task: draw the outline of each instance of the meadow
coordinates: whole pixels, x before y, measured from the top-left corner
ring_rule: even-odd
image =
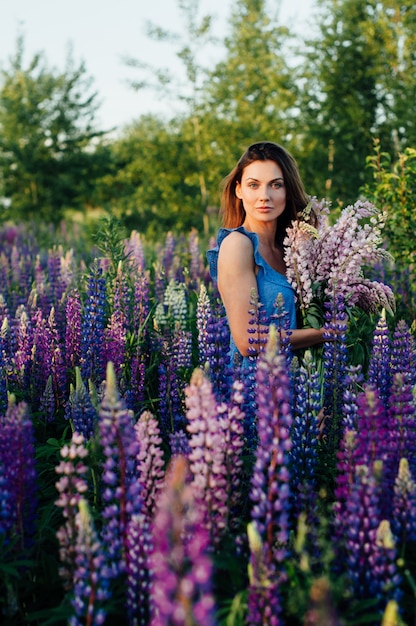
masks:
[[[411,280],[405,294],[376,241],[364,259],[364,244],[375,231],[356,225],[362,263],[374,260],[372,279],[363,278],[354,301],[349,294],[351,279],[331,299],[324,288],[325,303],[319,310],[316,293],[303,292],[304,320],[325,324],[329,335],[322,348],[294,353],[285,332],[284,311],[276,302],[276,324],[262,342],[260,355],[242,372],[228,360],[229,330],[216,288],[209,275],[205,254],[196,230],[178,237],[169,232],[159,245],[147,243],[136,231],[126,236],[111,219],[103,223],[99,236],[91,243],[78,225],[11,224],[0,227],[0,611],[3,626],[63,624],[82,625],[102,624],[211,626],[274,625],[324,626],[335,625],[416,625],[416,354],[411,313],[403,306],[415,298]],[[252,299],[253,326],[261,320],[261,305]],[[328,242],[328,258],[333,264],[336,239]],[[310,241],[302,261],[311,258]],[[392,293],[401,306],[394,310]]]

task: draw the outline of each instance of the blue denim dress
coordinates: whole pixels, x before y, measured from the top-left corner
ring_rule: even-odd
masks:
[[[233,229],[221,228],[218,233],[216,247],[207,251],[207,256],[211,278],[217,282],[218,270],[217,266],[219,249],[223,240],[228,236],[230,232],[237,231],[242,233],[250,239],[253,245],[255,263],[257,267],[257,272],[256,276],[259,300],[263,304],[262,309],[265,315],[265,323],[269,324],[273,322],[273,318],[276,314],[276,309],[275,304],[277,296],[281,294],[283,298],[284,306],[287,316],[287,328],[291,329],[295,329],[297,325],[296,320],[296,295],[295,291],[289,283],[286,277],[272,268],[263,258],[260,254],[258,249],[259,245],[258,234],[248,231],[243,226]],[[242,357],[231,336],[230,347],[230,353],[231,363],[240,362],[244,367],[244,360],[248,357]]]

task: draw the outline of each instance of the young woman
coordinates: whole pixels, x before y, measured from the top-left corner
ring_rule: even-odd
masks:
[[[254,345],[248,341],[254,336],[248,332],[250,325],[250,301],[254,290],[264,310],[269,324],[273,322],[276,298],[281,294],[289,319],[290,341],[294,349],[305,348],[323,342],[323,329],[296,329],[296,294],[286,278],[283,244],[287,228],[306,206],[308,202],[295,160],[282,146],[271,142],[260,142],[250,146],[227,177],[223,189],[221,209],[224,227],[219,230],[216,248],[207,252],[211,275],[218,285],[218,289],[224,305],[231,333],[230,355],[233,362],[240,361],[251,353]]]

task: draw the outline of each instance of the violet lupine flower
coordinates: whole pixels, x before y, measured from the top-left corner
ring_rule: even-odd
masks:
[[[38,406],[39,398],[39,389],[45,390],[48,378],[52,373],[52,362],[53,358],[51,329],[46,319],[44,318],[41,310],[37,309],[34,313],[31,322],[33,329],[33,348],[32,359],[31,378],[32,392],[35,406]]]
[[[231,398],[228,404],[222,403],[217,407],[219,417],[224,435],[225,475],[227,483],[226,489],[228,496],[228,501],[227,505],[228,513],[227,527],[233,532],[239,531],[242,524],[242,520],[248,501],[249,482],[244,474],[243,461],[243,452],[245,443],[244,434],[244,427],[245,415],[242,409],[245,400],[243,394],[244,386],[241,381],[235,380],[232,386]]]
[[[345,545],[345,559],[346,571],[355,599],[369,598],[369,587],[372,581],[373,574],[369,564],[369,551],[368,546],[375,542],[377,529],[381,521],[379,508],[380,502],[380,491],[379,480],[381,476],[381,464],[378,460],[375,466],[356,465],[354,479],[344,511]]]
[[[138,272],[134,285],[133,321],[133,329],[140,341],[146,343],[148,338],[148,320],[150,311],[149,292],[149,276],[148,272]]]
[[[214,392],[218,401],[222,400],[227,401],[229,397],[232,375],[230,364],[229,351],[230,333],[223,305],[219,301],[213,311],[205,286],[201,284],[197,305],[197,319],[199,362],[201,366],[206,370],[213,385]]]
[[[407,377],[411,385],[416,385],[416,347],[414,338],[410,332],[405,320],[399,320],[394,331],[391,350],[391,367],[392,375],[400,373]]]
[[[126,343],[128,327],[128,319],[129,299],[127,291],[126,277],[123,272],[123,268],[120,261],[117,271],[113,287],[113,308],[105,330],[105,344],[104,349],[106,362],[112,361],[116,374],[119,384],[122,376],[122,370],[125,360]]]
[[[57,330],[55,318],[55,310],[52,306],[48,320],[48,325],[50,333],[52,360],[51,372],[53,389],[57,406],[64,404],[64,399],[66,394],[67,380],[67,372],[63,354],[62,351],[62,344]]]
[[[250,541],[252,547],[250,560],[251,570],[248,605],[249,609],[247,623],[251,625],[260,624],[279,625],[281,613],[279,594],[279,585],[285,578],[283,563],[289,552],[290,512],[290,494],[289,455],[291,448],[290,431],[292,424],[290,384],[285,358],[278,350],[276,331],[272,325],[269,334],[269,340],[265,349],[260,353],[257,368],[257,399],[258,437],[259,441],[251,484],[250,498],[253,504],[251,515],[252,521],[252,531],[257,547],[253,552],[253,541]]]
[[[177,431],[169,434],[169,444],[171,457],[176,456],[183,456],[187,458],[189,454],[190,450],[188,438],[185,431]]]
[[[7,367],[6,361],[4,356],[3,345],[3,340],[0,334],[0,416],[4,414],[7,409],[8,400],[7,393],[7,379],[6,375]]]
[[[61,269],[61,255],[55,246],[53,249],[48,252],[47,261],[48,278],[51,306],[55,307],[57,327],[60,338],[64,338],[64,312],[62,306],[63,296],[67,286],[62,278]]]
[[[149,626],[168,626],[172,624],[183,626],[190,624],[194,626],[214,626],[214,600],[211,587],[213,567],[208,554],[210,543],[208,532],[200,517],[201,511],[198,504],[194,500],[194,489],[187,482],[188,469],[186,460],[179,456],[173,459],[167,473],[166,482],[156,513],[153,527],[154,547],[150,563],[153,573],[153,583],[151,591],[151,597],[153,612]]]
[[[74,586],[73,596],[71,601],[74,611],[68,622],[69,626],[83,626],[87,624],[91,626],[100,626],[105,623],[107,612],[104,604],[110,597],[109,580],[105,575],[105,565],[106,559],[96,533],[86,499],[81,499],[78,505],[79,511],[76,517],[76,533],[75,555]]]
[[[5,415],[0,417],[0,463],[4,468],[4,477],[6,481],[5,491],[10,495],[8,502],[7,530],[9,531],[8,541],[13,537],[17,538],[19,547],[23,550],[31,548],[35,527],[37,500],[37,475],[35,465],[35,441],[33,424],[29,414],[28,405],[24,402],[16,403],[15,397],[11,394]]]
[[[192,478],[195,506],[201,510],[201,522],[208,533],[213,546],[218,545],[226,529],[228,510],[228,499],[226,473],[225,440],[223,424],[219,417],[219,413],[211,382],[204,375],[201,369],[195,369],[192,375],[190,383],[186,390],[186,404],[187,430],[190,435],[189,444],[190,450],[189,457],[189,466]]]
[[[144,404],[146,397],[146,358],[139,346],[131,360],[130,367],[131,371],[130,382],[130,386],[126,391],[124,395],[125,400],[129,408],[135,413],[139,412],[140,407]]]
[[[390,427],[384,406],[379,397],[377,390],[369,385],[367,385],[362,393],[357,396],[358,412],[358,419],[357,442],[355,453],[356,463],[366,465],[370,467],[377,460],[385,463],[387,459],[389,451]]]
[[[364,378],[362,372],[361,364],[356,366],[349,366],[346,368],[345,387],[344,385],[343,404],[342,431],[349,430],[356,430],[358,427],[358,411],[357,396],[362,386]]]
[[[350,500],[352,489],[355,479],[355,474],[357,462],[356,450],[357,446],[357,434],[355,430],[345,429],[342,437],[337,455],[336,480],[334,493],[335,497],[334,506],[334,517],[333,521],[334,529],[334,546],[336,546],[336,554],[337,558],[334,566],[339,570],[344,562],[345,558],[345,539],[348,521],[347,512],[347,504]]]
[[[98,424],[104,459],[102,479],[104,508],[102,514],[104,522],[102,533],[103,544],[109,559],[109,575],[116,576],[126,571],[126,562],[129,557],[127,547],[127,530],[129,521],[133,516],[141,514],[140,484],[137,478],[136,470],[137,456],[140,451],[134,428],[132,414],[126,407],[118,392],[115,374],[113,366],[110,361],[107,365],[107,372],[104,396],[100,404]]]
[[[396,565],[397,555],[388,521],[381,519],[380,510],[380,483],[382,472],[382,462],[376,461],[372,467],[361,465],[356,466],[355,477],[345,511],[345,555],[346,571],[351,587],[351,591],[356,599],[377,599],[379,603],[379,610],[383,610],[387,599],[397,597],[400,581]]]
[[[74,289],[67,297],[66,304],[66,319],[65,342],[65,351],[67,367],[69,368],[73,368],[80,365],[81,351],[81,300],[78,290]]]
[[[95,263],[91,269],[88,281],[87,299],[82,319],[81,350],[81,373],[84,380],[90,379],[99,386],[105,377],[104,373],[105,369],[103,348],[104,344],[105,311],[106,293],[106,288],[105,279],[102,275],[102,269]]]
[[[14,374],[19,388],[24,389],[28,387],[29,383],[30,373],[32,361],[32,354],[34,337],[30,319],[24,306],[22,305],[17,308],[15,316],[16,350],[14,356]]]
[[[143,244],[140,233],[134,230],[130,234],[130,236],[125,245],[126,256],[128,257],[129,261],[133,263],[135,267],[136,271],[141,272],[145,269],[145,258],[144,253]]]
[[[335,302],[328,302],[325,306],[325,330],[332,333],[332,339],[324,342],[323,353],[324,388],[323,399],[323,407],[325,419],[324,430],[326,437],[326,453],[330,458],[336,454],[342,434],[343,399],[345,388],[347,361],[347,326],[344,300],[339,296]],[[329,333],[326,338],[331,338]]]
[[[394,374],[390,392],[388,414],[389,454],[386,470],[387,478],[391,488],[397,475],[401,458],[408,458],[410,469],[412,475],[416,476],[416,461],[415,457],[416,441],[416,407],[411,384],[409,378],[405,372]]]
[[[397,562],[398,556],[395,540],[390,527],[390,522],[386,520],[382,520],[376,530],[375,538],[370,547],[370,553],[368,557],[368,564],[371,571],[371,575],[368,587],[368,598],[377,598],[379,601],[380,610],[384,611],[388,600],[399,600],[402,594],[400,589],[401,581],[401,575],[399,574]]]
[[[374,333],[372,343],[372,348],[367,377],[368,383],[375,387],[378,391],[379,396],[386,408],[391,384],[391,351],[390,332],[385,319],[382,315],[377,324]]]
[[[398,474],[395,481],[392,510],[392,519],[391,524],[394,535],[397,539],[403,551],[404,551],[409,541],[413,542],[416,541],[416,483],[410,471],[408,460],[403,457],[400,461]]]
[[[76,519],[79,509],[78,505],[81,499],[88,490],[87,476],[88,468],[85,462],[88,455],[83,436],[75,431],[70,443],[63,446],[60,451],[61,460],[54,470],[60,477],[55,486],[59,494],[55,504],[62,509],[62,514],[65,522],[56,533],[59,543],[59,550],[60,564],[59,573],[62,579],[64,588],[69,591],[74,586],[74,574],[76,566],[76,540],[77,534]]]
[[[94,435],[98,416],[97,411],[86,388],[81,376],[80,367],[75,367],[75,378],[76,376],[75,388],[71,383],[69,396],[65,411],[65,418],[71,422],[74,431],[81,434],[87,441]]]
[[[294,381],[293,421],[291,431],[292,448],[290,452],[290,459],[291,491],[293,499],[293,515],[295,520],[303,512],[314,513],[316,501],[317,469],[318,447],[319,439],[318,416],[321,407],[320,376],[317,370],[310,351],[306,351],[302,364],[292,370]]]
[[[45,421],[49,423],[53,421],[55,415],[56,407],[55,397],[52,380],[52,376],[49,376],[43,393],[40,397],[39,411],[43,414]]]
[[[149,567],[149,562],[153,547],[152,525],[148,517],[144,514],[139,515],[133,514],[127,525],[126,536],[126,548],[128,556],[126,563],[126,605],[128,622],[129,626],[148,626],[151,612],[151,602],[150,597],[152,585],[152,573]]]
[[[142,513],[152,520],[154,510],[163,481],[165,475],[162,442],[158,421],[149,411],[144,411],[134,426],[136,437],[140,447],[137,457],[137,470],[141,487]]]

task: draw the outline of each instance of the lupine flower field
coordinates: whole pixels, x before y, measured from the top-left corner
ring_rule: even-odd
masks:
[[[259,357],[244,372],[232,367],[227,356],[229,335],[222,305],[208,272],[205,251],[194,231],[177,238],[169,233],[159,246],[150,246],[135,232],[122,236],[111,219],[103,228],[100,241],[90,245],[76,225],[53,230],[43,225],[3,225],[0,232],[0,622],[6,626],[32,625],[247,626],[416,625],[416,350],[410,322],[395,314],[393,295],[400,296],[381,241],[382,216],[362,202],[344,211],[329,237],[320,203],[318,224],[288,233],[288,275],[299,290],[304,321],[326,324],[327,340],[322,347],[299,353],[290,351],[281,302],[276,302],[276,323],[261,342]],[[261,319],[261,304],[252,299],[253,326]]]

